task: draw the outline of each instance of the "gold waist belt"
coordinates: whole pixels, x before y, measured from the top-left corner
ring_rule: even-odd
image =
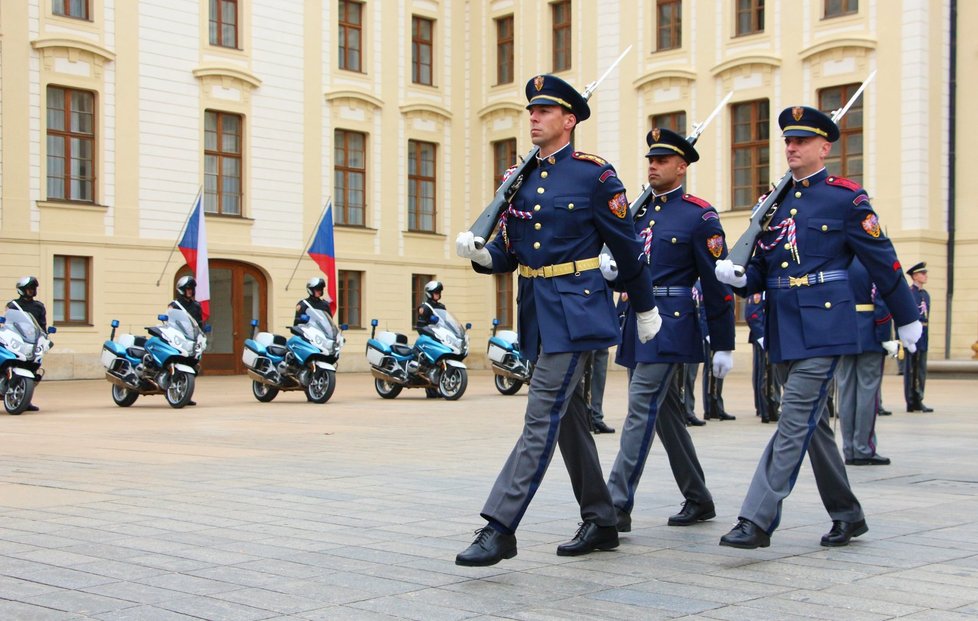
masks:
[[[599,257],[592,258],[545,266],[538,268],[531,268],[525,265],[519,265],[518,270],[519,275],[523,277],[532,278],[540,277],[547,278],[572,274],[578,274],[583,271],[598,269],[599,265]]]

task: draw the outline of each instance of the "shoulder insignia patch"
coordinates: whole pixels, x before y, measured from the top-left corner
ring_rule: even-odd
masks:
[[[712,236],[706,240],[707,249],[714,258],[719,258],[723,252],[724,244],[724,240],[723,236],[718,234]]]
[[[705,209],[711,207],[710,203],[700,198],[690,194],[684,194],[683,199],[700,207]]]
[[[868,196],[864,193],[860,193],[853,201],[853,205],[856,206],[864,202],[868,202],[870,200]]]
[[[702,221],[708,221],[712,219],[720,219],[716,211],[711,209],[711,210],[705,212],[702,216]]]
[[[599,178],[599,182],[603,183],[609,178],[617,176],[613,169],[608,169],[601,174]]]
[[[611,212],[620,219],[624,219],[628,211],[628,202],[624,192],[620,192],[616,194],[609,200],[608,205]]]
[[[875,238],[880,237],[881,229],[876,214],[872,213],[865,217],[861,224],[864,231],[868,234]]]
[[[833,186],[845,188],[854,191],[858,191],[863,188],[857,183],[847,178],[831,176],[826,179],[826,183]]]
[[[607,161],[600,157],[595,155],[579,151],[575,151],[571,156],[575,159],[584,161],[588,161],[599,166],[604,166],[608,164]]]

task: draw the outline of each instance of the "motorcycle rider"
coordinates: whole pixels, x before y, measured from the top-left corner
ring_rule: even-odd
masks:
[[[301,317],[309,308],[319,310],[332,317],[331,307],[330,309],[331,299],[325,292],[327,281],[322,277],[313,277],[307,281],[306,289],[310,296],[301,300],[297,303],[293,325],[297,326],[305,322]]]
[[[185,310],[203,329],[203,313],[201,304],[195,299],[195,295],[197,283],[193,276],[187,275],[180,278],[177,283],[176,288],[178,295],[168,306],[170,308]],[[195,401],[191,399],[187,405],[192,406],[197,405]]]
[[[424,301],[417,309],[416,329],[419,334],[427,334],[431,337],[431,318],[434,314],[435,309],[447,310],[445,305],[440,301],[444,287],[440,281],[436,280],[431,280],[424,287]],[[426,398],[438,398],[440,395],[436,389],[426,388]]]
[[[16,289],[19,295],[17,299],[9,301],[6,307],[9,309],[21,310],[33,316],[43,331],[47,332],[46,313],[46,309],[43,303],[35,299],[39,283],[36,277],[30,275],[24,277],[17,281],[16,285]],[[31,404],[27,407],[27,411],[37,411],[40,409],[36,405]]]

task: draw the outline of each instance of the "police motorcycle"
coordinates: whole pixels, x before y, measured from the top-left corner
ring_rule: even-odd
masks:
[[[318,404],[326,403],[334,393],[336,382],[336,367],[340,353],[345,341],[341,331],[347,329],[346,323],[338,328],[326,312],[308,307],[302,316],[304,323],[289,328],[293,336],[287,340],[284,336],[257,331],[258,320],[252,320],[253,336],[244,343],[243,359],[252,382],[252,393],[259,402],[270,402],[282,391],[304,390],[308,400]]]
[[[30,406],[36,385],[43,378],[43,369],[40,368],[43,355],[53,346],[47,335],[57,332],[55,327],[49,327],[46,334],[32,315],[20,309],[16,302],[12,302],[18,308],[6,310],[5,316],[0,316],[0,393],[3,397],[4,407],[9,414],[19,415]]]
[[[181,308],[167,308],[168,312],[157,317],[164,324],[146,328],[150,335],[149,339],[124,333],[115,338],[119,320],[111,320],[111,338],[104,342],[101,354],[101,360],[106,370],[105,378],[112,384],[111,391],[113,401],[120,407],[127,407],[133,404],[139,396],[164,394],[167,402],[172,408],[182,408],[191,402],[203,352],[207,342],[205,332],[191,315]]]
[[[497,330],[499,322],[495,317],[492,321],[493,331],[488,342],[487,353],[494,376],[495,387],[502,395],[512,395],[517,393],[525,383],[529,383],[533,370],[533,363],[524,358],[519,348],[517,332],[509,330]]]
[[[466,324],[465,329],[446,309],[434,309],[428,329],[417,338],[413,347],[408,344],[407,335],[386,331],[377,332],[378,320],[371,319],[372,332],[366,346],[366,356],[375,380],[375,389],[382,398],[391,399],[397,397],[404,388],[425,388],[448,400],[458,400],[467,388],[467,369],[463,361],[468,352],[469,337],[466,331],[472,324]]]

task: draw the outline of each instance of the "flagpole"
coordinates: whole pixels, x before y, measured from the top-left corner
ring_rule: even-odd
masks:
[[[192,204],[192,208],[187,217],[168,256],[168,257],[160,276],[156,282],[156,286],[159,287],[166,270],[174,252],[183,236],[190,218],[191,218],[197,205],[197,203],[201,196],[202,190],[202,186],[199,186],[198,192]]]
[[[287,292],[299,265],[302,259],[306,253],[310,243],[318,230],[320,225],[324,218],[331,202],[331,196],[329,196],[324,206],[322,213],[305,244],[301,250],[293,271],[285,288]]]

